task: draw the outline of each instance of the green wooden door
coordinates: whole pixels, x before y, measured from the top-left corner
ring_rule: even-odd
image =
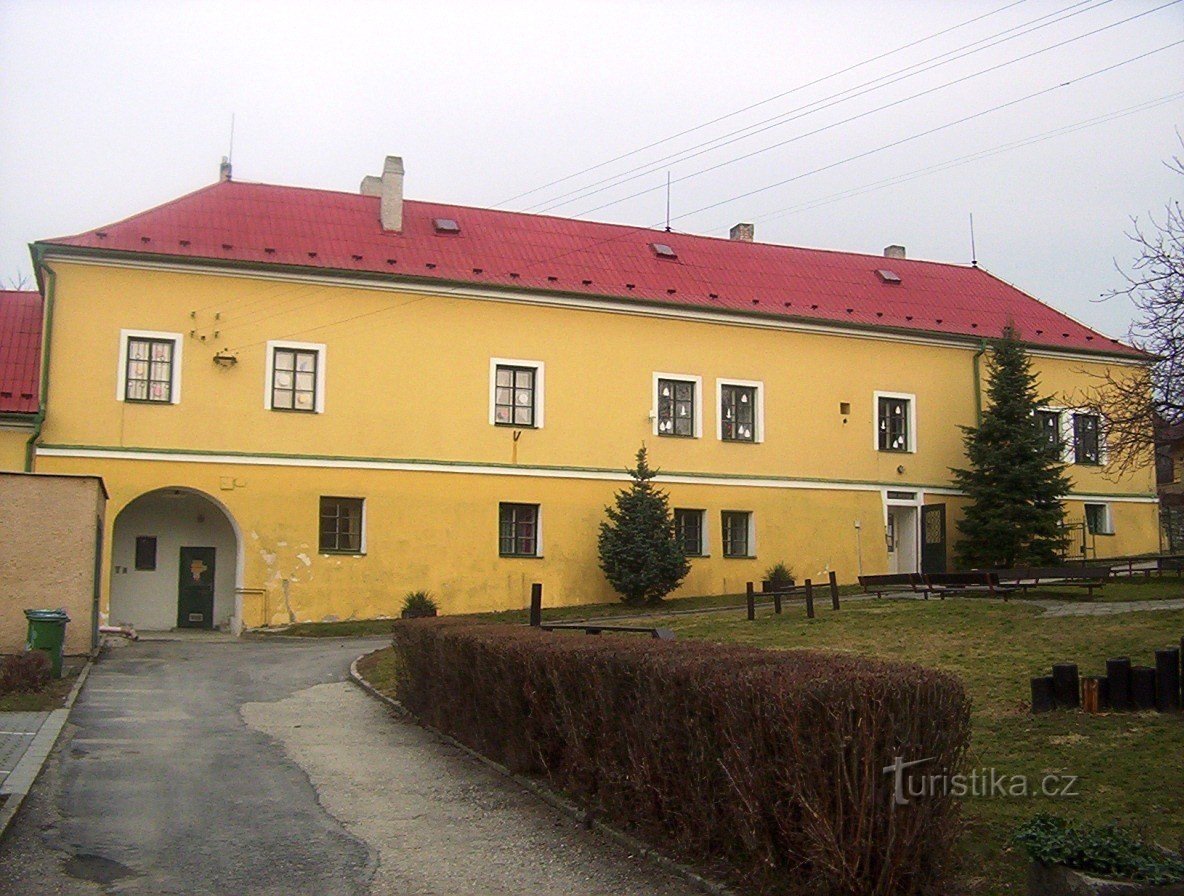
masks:
[[[178,606],[178,628],[213,628],[215,557],[215,547],[181,547],[180,552]]]

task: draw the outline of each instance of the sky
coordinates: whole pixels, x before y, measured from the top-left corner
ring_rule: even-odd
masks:
[[[234,179],[351,191],[391,153],[405,158],[407,198],[663,227],[685,232],[722,236],[738,221],[754,222],[757,241],[878,254],[889,244],[903,244],[911,257],[968,264],[974,253],[980,266],[1093,328],[1122,338],[1136,313],[1128,298],[1099,298],[1122,285],[1136,251],[1128,236],[1134,218],[1147,225],[1170,200],[1184,200],[1184,180],[1164,163],[1184,153],[1184,0],[996,0],[989,2],[718,0],[497,2],[225,2],[0,0],[0,281],[6,287],[32,276],[29,242],[97,228],[215,182],[221,157],[231,154]]]

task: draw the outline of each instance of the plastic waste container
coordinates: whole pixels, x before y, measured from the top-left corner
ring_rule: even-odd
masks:
[[[51,661],[51,676],[57,679],[62,676],[64,638],[66,625],[70,620],[64,609],[26,609],[24,612],[28,621],[27,650],[43,650],[48,653]]]

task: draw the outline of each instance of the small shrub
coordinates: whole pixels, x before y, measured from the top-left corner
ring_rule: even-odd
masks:
[[[26,652],[7,656],[0,665],[0,694],[29,693],[38,693],[49,683],[51,675],[51,662],[47,652],[40,650],[31,650]]]
[[[969,701],[960,682],[950,673],[841,653],[765,650],[743,645],[545,632],[527,626],[483,625],[456,618],[397,621],[394,634],[398,698],[419,718],[516,771],[540,774],[593,812],[755,892],[836,896],[920,896],[945,892],[940,884],[959,829],[957,800],[939,793],[894,808],[892,776],[883,771],[896,757],[932,757],[923,768],[951,772],[960,768],[969,739]]]
[[[1014,835],[1015,841],[1025,847],[1032,860],[1048,865],[1060,864],[1077,870],[1108,877],[1156,885],[1184,882],[1184,858],[1166,853],[1137,834],[1112,823],[1100,826],[1076,826],[1062,818],[1041,812],[1021,826]]]
[[[438,606],[428,591],[421,591],[409,592],[405,598],[402,613],[402,618],[415,618],[434,617],[438,615]]]
[[[765,578],[769,583],[770,590],[779,591],[794,587],[795,580],[793,570],[783,562],[779,562],[765,571]]]

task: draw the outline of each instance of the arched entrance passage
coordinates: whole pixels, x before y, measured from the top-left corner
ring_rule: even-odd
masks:
[[[109,621],[117,625],[129,624],[141,630],[167,630],[175,628],[232,628],[236,612],[236,585],[241,575],[241,540],[233,517],[219,502],[204,493],[184,487],[158,489],[138,497],[121,510],[114,523]]]

